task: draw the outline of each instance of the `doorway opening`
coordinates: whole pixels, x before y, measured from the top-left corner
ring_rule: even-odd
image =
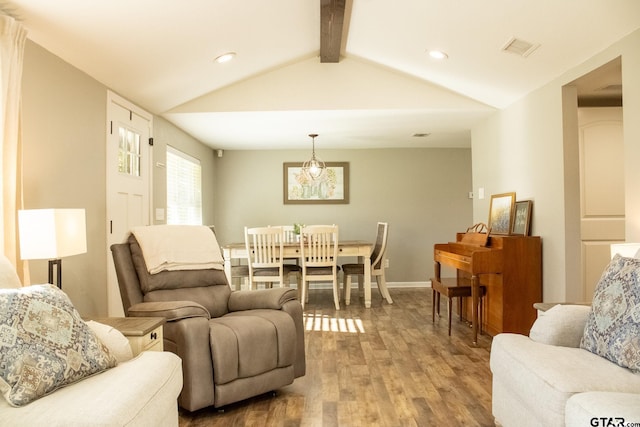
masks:
[[[622,112],[623,105],[622,92],[622,75],[621,58],[619,57],[569,83],[571,94],[576,98],[570,101],[565,98],[565,110],[569,103],[576,108],[571,114],[576,127],[575,132],[568,132],[572,137],[568,143],[565,139],[565,154],[578,172],[578,180],[564,179],[567,184],[567,200],[575,199],[575,208],[572,212],[579,218],[579,227],[574,234],[567,234],[567,297],[574,300],[590,301],[599,278],[610,259],[610,243],[625,241],[624,153]],[[576,279],[575,269],[569,266],[572,258],[582,274]],[[579,248],[578,254],[570,254],[571,250]],[[570,274],[574,275],[574,283],[569,282]],[[565,118],[565,127],[569,123]],[[574,198],[570,194],[579,195]]]

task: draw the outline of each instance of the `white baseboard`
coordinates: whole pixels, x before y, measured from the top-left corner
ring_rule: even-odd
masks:
[[[387,288],[431,288],[431,281],[426,281],[422,282],[387,282]],[[313,289],[331,289],[332,287],[331,282],[312,282],[310,287]],[[372,280],[372,289],[377,288],[377,284],[375,280]],[[357,287],[357,282],[352,282],[352,289]],[[340,282],[340,288],[342,285]]]

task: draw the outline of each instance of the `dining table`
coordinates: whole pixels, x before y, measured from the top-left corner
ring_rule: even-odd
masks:
[[[359,263],[364,263],[364,281],[363,285],[364,291],[364,301],[366,309],[371,307],[371,261],[370,256],[373,248],[373,244],[367,241],[353,240],[344,240],[338,242],[338,257],[357,257]],[[233,260],[248,260],[248,254],[245,242],[241,243],[232,243],[221,246],[224,260],[224,269],[228,282],[231,283],[231,268]],[[283,245],[283,258],[288,259],[300,259],[301,255],[300,242],[285,242]]]

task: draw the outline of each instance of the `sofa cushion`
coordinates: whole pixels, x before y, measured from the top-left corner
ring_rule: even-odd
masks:
[[[176,399],[182,387],[181,359],[173,353],[148,351],[140,353],[137,357],[114,368],[60,389],[21,408],[10,407],[4,400],[0,398],[0,426],[23,427],[78,427],[116,427],[178,427],[178,411]]]
[[[296,329],[292,318],[287,312],[273,310],[250,310],[241,312],[234,312],[219,318],[210,320],[210,337],[211,353],[215,355],[213,359],[214,379],[215,384],[224,384],[242,378],[252,377],[275,369],[292,365],[295,360]]]
[[[116,365],[116,359],[82,319],[65,293],[53,285],[36,285],[17,289],[0,289],[0,391],[12,406],[21,406],[50,393],[61,387],[103,371]]]
[[[223,270],[210,268],[208,269],[183,270],[163,271],[154,274],[150,274],[147,267],[141,247],[134,236],[130,235],[128,239],[133,262],[140,281],[140,285],[141,289],[144,294],[155,290],[174,289],[209,286],[218,284],[228,286],[225,274]]]
[[[509,397],[515,399],[529,411],[541,425],[563,425],[566,401],[575,393],[590,391],[637,392],[640,388],[640,376],[588,351],[578,348],[561,347],[538,343],[523,335],[505,333],[497,335],[492,342],[490,365],[494,381],[508,388]]]
[[[147,293],[144,297],[144,303],[158,303],[163,302],[167,303],[177,301],[191,301],[196,302],[208,312],[210,317],[219,317],[229,312],[228,302],[231,289],[226,285],[212,285],[214,286],[193,287],[187,288],[158,290]],[[189,310],[193,315],[198,312],[202,312],[202,309],[198,310]]]
[[[133,358],[133,352],[129,340],[117,329],[111,326],[91,320],[86,322],[86,323],[102,342],[116,358],[118,363],[121,363],[129,360]]]
[[[616,254],[605,270],[595,289],[592,305],[592,309],[587,322],[581,343],[581,347],[595,354],[602,356],[619,365],[630,369],[636,372],[640,372],[640,259],[623,257]]]
[[[604,426],[619,426],[638,425],[631,423],[636,423],[640,421],[640,394],[632,393],[596,392],[585,392],[573,396],[567,401],[565,416],[565,427]],[[596,423],[594,425],[594,419],[598,419]]]
[[[191,301],[196,301],[207,309],[211,317],[220,317],[228,312],[228,301],[231,290],[223,270],[212,269],[165,271],[154,274],[149,273],[140,247],[134,236],[130,235],[128,239],[132,260],[139,280],[144,302]]]
[[[546,344],[569,347],[578,348],[580,344],[584,331],[586,322],[591,309],[589,306],[581,305],[565,305],[559,304],[544,312],[541,313],[534,323],[529,334],[530,338],[535,341]]]

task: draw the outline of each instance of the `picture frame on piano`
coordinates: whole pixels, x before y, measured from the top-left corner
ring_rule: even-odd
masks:
[[[489,227],[491,231],[491,234],[502,235],[507,235],[511,234],[515,209],[516,192],[512,192],[506,193],[496,194],[491,196],[491,200],[489,216]]]
[[[532,200],[526,200],[524,201],[517,201],[515,204],[515,209],[513,225],[511,234],[529,236],[531,227],[532,205]]]

